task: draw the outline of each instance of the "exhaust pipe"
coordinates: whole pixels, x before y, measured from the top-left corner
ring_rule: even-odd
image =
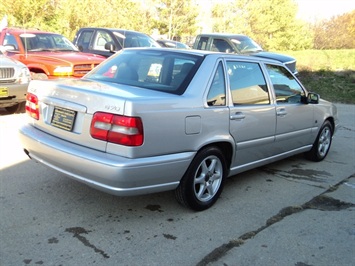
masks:
[[[32,159],[28,150],[26,149],[24,149],[25,154],[32,160]]]

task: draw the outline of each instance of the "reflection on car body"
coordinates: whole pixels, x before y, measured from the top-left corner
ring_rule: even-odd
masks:
[[[329,151],[333,135],[338,125],[337,110],[331,103],[320,99],[318,95],[307,91],[298,80],[282,63],[257,57],[236,55],[192,50],[175,50],[160,48],[132,48],[123,50],[104,62],[80,80],[44,81],[32,81],[28,90],[27,113],[34,119],[20,129],[20,137],[26,153],[32,158],[79,181],[106,192],[121,196],[142,194],[170,190],[175,190],[176,197],[179,202],[195,210],[203,210],[212,206],[217,200],[223,188],[226,177],[300,153],[305,153],[308,158],[315,161],[323,160]]]

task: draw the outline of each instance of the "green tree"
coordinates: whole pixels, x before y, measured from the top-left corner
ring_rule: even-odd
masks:
[[[253,38],[262,45],[264,49],[273,50],[290,50],[310,48],[312,39],[311,31],[307,29],[306,24],[296,20],[297,7],[294,1],[290,0],[265,0],[261,1],[251,0],[235,0],[223,3],[218,3],[214,8],[212,13],[214,18],[215,23],[213,29],[222,32],[239,33],[247,35]]]
[[[196,26],[196,18],[198,14],[197,7],[193,1],[187,0],[157,0],[155,5],[157,14],[154,24],[158,29],[160,34],[166,34],[169,39],[179,39],[184,36],[188,36],[195,35],[197,27]]]
[[[355,49],[355,9],[354,11],[338,16],[336,16],[328,20],[324,20],[316,23],[313,27],[314,33],[314,47],[317,49]]]
[[[120,0],[101,0],[103,1],[92,0],[80,1],[60,0],[60,19],[62,27],[61,31],[72,40],[76,31],[82,27],[104,27],[121,28],[133,30],[142,30],[141,25],[142,25],[140,5],[134,1]],[[145,28],[143,32],[147,29]]]
[[[37,1],[29,0],[2,0],[0,6],[0,15],[8,15],[8,22],[9,26],[13,26],[27,28],[39,28],[45,30],[49,30],[57,24],[57,0],[35,0]]]

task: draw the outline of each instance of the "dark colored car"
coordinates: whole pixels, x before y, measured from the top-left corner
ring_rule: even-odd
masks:
[[[238,54],[251,55],[268,59],[276,60],[283,63],[295,74],[297,74],[296,63],[296,59],[292,57],[286,55],[275,53],[267,52],[262,49],[260,45],[255,42],[254,40],[247,36],[239,34],[226,34],[215,33],[211,34],[201,34],[196,37],[193,47],[193,49],[214,51],[228,53],[234,53]]]
[[[74,38],[73,43],[77,46],[80,51],[85,52],[101,55],[106,57],[110,57],[112,55],[116,52],[124,48],[137,47],[160,47],[160,45],[150,36],[140,32],[122,29],[107,28],[89,27],[79,29]]]

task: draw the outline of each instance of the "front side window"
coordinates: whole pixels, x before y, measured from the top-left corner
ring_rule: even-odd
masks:
[[[286,103],[290,104],[295,103],[301,103],[301,100],[305,93],[301,86],[297,81],[285,68],[281,66],[271,65],[267,65],[267,69],[274,88],[277,103]]]
[[[98,30],[95,39],[94,46],[93,48],[97,50],[105,51],[105,45],[106,43],[110,43],[114,44],[114,41],[113,41],[111,36],[106,31]]]
[[[3,45],[9,45],[13,46],[15,51],[18,51],[19,50],[17,42],[15,38],[12,34],[8,34],[8,32],[5,36],[4,40]]]
[[[261,69],[258,63],[245,62],[237,61],[227,61],[228,72],[228,76],[230,81],[230,88],[234,105],[240,105],[263,104],[270,104],[269,92]]]

